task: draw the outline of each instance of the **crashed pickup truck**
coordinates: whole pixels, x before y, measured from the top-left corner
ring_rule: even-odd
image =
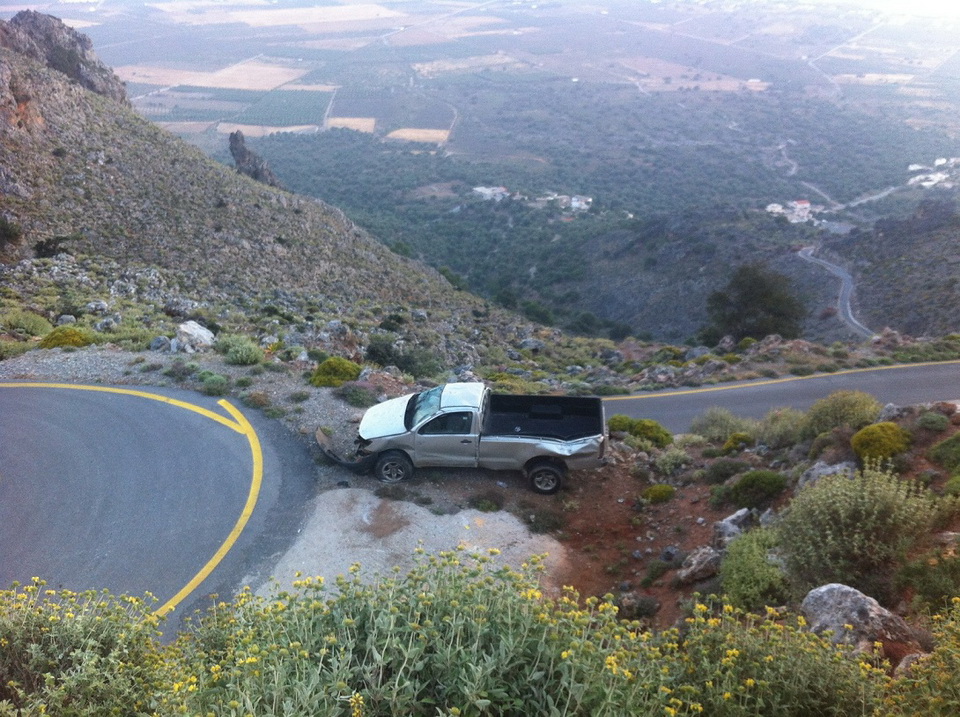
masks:
[[[567,470],[594,468],[603,464],[606,445],[605,423],[602,402],[597,397],[580,397],[496,394],[481,383],[450,383],[414,394],[388,400],[367,410],[360,422],[354,455],[341,458],[333,449],[329,438],[322,430],[316,433],[323,452],[331,459],[356,471],[373,470],[376,477],[384,483],[394,483],[410,478],[417,467],[459,467],[522,471],[536,493],[551,494],[559,490]]]

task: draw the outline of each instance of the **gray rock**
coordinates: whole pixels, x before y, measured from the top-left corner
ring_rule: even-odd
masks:
[[[109,306],[107,302],[102,300],[94,300],[85,305],[85,312],[100,315],[106,314],[109,310]]]
[[[830,465],[822,461],[818,461],[800,476],[796,489],[798,491],[805,487],[814,483],[825,476],[841,474],[851,478],[855,475],[856,469],[856,465],[851,462],[844,462]]]
[[[892,403],[887,403],[882,409],[875,422],[884,422],[893,421],[904,416],[908,412],[906,408],[898,406]]]
[[[198,304],[192,300],[180,297],[173,297],[166,300],[163,307],[164,313],[172,317],[186,318],[189,315],[197,308]]]
[[[677,573],[676,578],[678,585],[684,585],[695,583],[713,577],[718,573],[722,554],[711,546],[703,546],[696,549],[687,556]]]
[[[68,325],[76,323],[77,320],[76,317],[70,314],[64,314],[59,317],[56,322],[58,326]]]
[[[673,563],[680,557],[681,553],[679,546],[674,545],[670,545],[663,549],[659,557],[662,562]]]
[[[752,511],[747,508],[742,508],[720,521],[714,522],[713,546],[720,550],[726,550],[730,542],[741,535],[748,527],[755,523],[755,517]]]
[[[831,640],[836,644],[848,644],[860,650],[870,650],[875,642],[879,641],[885,644],[895,643],[900,646],[899,654],[922,651],[914,633],[902,618],[879,605],[875,599],[851,587],[836,583],[832,583],[811,590],[801,603],[801,610],[811,630],[819,635],[832,630]]]
[[[428,311],[421,309],[416,309],[411,312],[411,316],[415,322],[426,322],[428,319]]]
[[[111,332],[115,330],[122,320],[120,314],[115,314],[112,316],[106,317],[95,323],[93,327],[95,331],[102,332]]]
[[[158,336],[151,340],[149,346],[149,350],[157,352],[167,352],[171,351],[171,340],[165,336]]]
[[[193,321],[189,321],[178,325],[176,333],[176,339],[182,346],[182,350],[188,353],[205,350],[211,348],[215,339],[214,334],[208,329]]]
[[[708,347],[702,346],[691,347],[685,354],[683,358],[687,361],[691,361],[711,353],[711,351]]]
[[[529,350],[536,352],[543,350],[547,346],[544,342],[538,339],[532,338],[527,338],[520,342],[519,348],[523,350]]]

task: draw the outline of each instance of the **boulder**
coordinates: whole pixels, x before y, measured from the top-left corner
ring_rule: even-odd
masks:
[[[56,324],[59,326],[75,324],[77,320],[75,316],[70,314],[62,314],[57,320]]]
[[[157,352],[169,352],[171,349],[171,340],[165,336],[158,336],[151,340],[149,346],[149,350]]]
[[[679,585],[686,585],[698,582],[713,577],[718,573],[722,557],[720,552],[711,546],[703,546],[692,551],[683,562],[676,576],[676,580]]]
[[[831,475],[842,474],[852,478],[855,474],[857,468],[855,464],[851,462],[843,462],[835,464],[828,464],[822,461],[817,461],[814,465],[802,474],[797,483],[796,492],[809,485],[811,485],[826,476]]]
[[[879,605],[876,600],[853,588],[842,584],[832,583],[811,590],[801,603],[801,610],[811,630],[819,635],[832,630],[831,640],[836,644],[847,644],[860,651],[871,651],[875,642],[882,642],[884,655],[896,666],[905,655],[923,651],[914,632],[902,618]]]
[[[720,550],[726,550],[730,542],[739,536],[749,527],[755,522],[755,517],[752,511],[747,508],[742,508],[720,521],[714,522],[713,546]]]
[[[176,338],[180,349],[188,353],[205,350],[211,348],[215,340],[214,335],[210,330],[191,320],[181,324],[177,327]]]

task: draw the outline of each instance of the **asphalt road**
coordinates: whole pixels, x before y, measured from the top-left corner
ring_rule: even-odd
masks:
[[[140,595],[149,590],[159,599],[158,608],[171,614],[168,635],[181,628],[180,618],[203,606],[211,592],[231,596],[245,580],[261,583],[296,537],[313,493],[314,468],[307,449],[276,422],[262,418],[258,412],[243,413],[230,403],[189,392],[156,388],[142,390],[0,383],[0,586],[41,576],[53,587],[108,589],[113,592]],[[773,407],[788,406],[802,409],[837,389],[867,390],[884,403],[910,404],[960,398],[960,362],[852,371],[816,377],[780,379],[608,398],[606,413],[655,418],[674,433],[688,430],[692,419],[714,404],[740,415],[760,417]]]
[[[737,415],[759,418],[773,408],[790,407],[805,410],[817,400],[837,390],[850,389],[871,393],[883,404],[891,403],[903,405],[960,399],[960,362],[955,362],[861,369],[822,375],[722,384],[717,386],[646,393],[605,399],[605,415],[625,414],[635,418],[653,418],[675,433],[688,431],[692,420],[711,406],[723,407]]]
[[[232,595],[246,575],[254,574],[294,538],[311,492],[313,468],[306,449],[278,424],[195,393],[160,388],[84,390],[59,386],[0,383],[0,586],[42,576],[53,587],[77,590],[93,588],[138,595],[148,591],[158,598],[157,609],[180,617],[193,612],[211,592]]]

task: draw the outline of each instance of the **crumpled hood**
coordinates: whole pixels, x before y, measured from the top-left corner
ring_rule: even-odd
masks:
[[[370,408],[366,411],[360,423],[358,431],[360,438],[368,440],[399,434],[405,432],[404,419],[405,410],[410,399],[411,395],[407,395],[385,401]]]

